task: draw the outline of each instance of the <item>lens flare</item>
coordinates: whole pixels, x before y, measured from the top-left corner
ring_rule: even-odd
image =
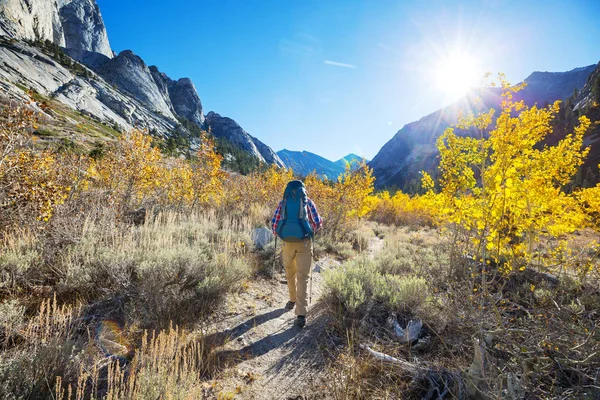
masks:
[[[100,323],[97,329],[96,336],[96,340],[99,346],[107,357],[112,357],[120,359],[125,359],[129,358],[133,350],[133,347],[125,335],[122,328],[116,321],[110,320],[105,320]]]

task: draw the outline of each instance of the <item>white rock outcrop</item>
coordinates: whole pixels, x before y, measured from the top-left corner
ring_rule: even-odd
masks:
[[[0,42],[0,79],[7,87],[3,92],[16,99],[24,98],[23,92],[17,85],[34,90],[44,95],[53,97],[72,108],[94,116],[104,122],[112,124],[116,123],[125,129],[131,129],[135,127],[155,132],[160,135],[165,136],[176,128],[176,122],[154,113],[136,100],[114,88],[104,80],[90,71],[91,78],[78,77],[71,71],[37,49],[24,43],[9,44]]]
[[[58,6],[55,0],[0,0],[0,34],[18,39],[35,40],[49,40],[61,46],[65,44],[63,31],[59,15]]]
[[[82,61],[85,53],[89,52],[101,54],[109,58],[113,58],[113,52],[110,46],[106,29],[98,6],[94,0],[58,0],[60,20],[64,34],[64,46],[68,49],[71,56],[76,59]]]
[[[205,118],[200,98],[192,81],[188,78],[173,80],[155,67],[148,67],[142,59],[128,49],[115,56],[110,46],[106,29],[100,10],[95,0],[0,0],[0,82],[4,93],[15,99],[27,98],[22,88],[32,89],[42,94],[52,97],[73,108],[107,123],[117,124],[126,129],[138,128],[145,129],[156,135],[166,137],[178,128],[179,120],[183,118],[201,127],[205,128]],[[283,166],[283,163],[271,148],[249,135],[234,121],[215,115],[212,126],[217,136],[221,131],[229,140],[255,156],[261,161]],[[54,59],[48,55],[56,50],[42,50],[38,44],[29,44],[24,41],[41,42],[50,41],[60,46],[67,55],[91,69],[86,70],[80,66],[73,67],[61,56]]]
[[[83,55],[87,53],[98,53],[112,59],[113,53],[109,44],[107,32],[98,6],[94,0],[0,0],[0,35],[22,40],[39,41],[50,41],[66,49],[73,58],[83,61]]]

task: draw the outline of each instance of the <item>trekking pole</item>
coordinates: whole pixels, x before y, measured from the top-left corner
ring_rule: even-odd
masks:
[[[313,267],[311,262],[310,273],[310,280],[309,299],[309,305],[312,304],[312,297],[313,277]],[[314,239],[312,240],[311,241],[312,248],[311,250],[312,254],[311,261],[314,261]],[[316,239],[316,231],[315,233],[315,237]]]
[[[275,267],[276,259],[277,241],[278,237],[279,236],[275,235],[275,240],[274,251],[272,267],[272,279],[275,279]]]

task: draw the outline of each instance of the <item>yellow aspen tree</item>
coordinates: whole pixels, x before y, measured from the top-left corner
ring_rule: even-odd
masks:
[[[558,101],[546,108],[527,107],[523,101],[513,102],[513,94],[522,89],[522,85],[513,88],[501,75],[502,95],[501,111],[487,137],[474,138],[455,135],[455,128],[448,128],[438,140],[438,147],[441,158],[440,164],[441,210],[444,221],[462,229],[480,259],[489,258],[502,263],[507,273],[516,267],[523,268],[533,260],[536,246],[542,238],[555,237],[572,232],[585,225],[585,219],[575,196],[566,192],[563,188],[572,179],[590,149],[583,148],[583,136],[591,122],[585,117],[581,117],[573,133],[568,135],[555,146],[550,147],[540,144],[552,131],[551,122],[559,109]],[[467,129],[474,127],[485,131],[492,123],[492,112],[475,117],[461,120],[457,128]]]

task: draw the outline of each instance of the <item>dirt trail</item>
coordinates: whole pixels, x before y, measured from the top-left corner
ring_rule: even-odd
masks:
[[[324,302],[320,301],[324,287],[322,271],[337,267],[340,263],[335,259],[326,257],[313,264],[313,284],[312,304],[309,308],[306,327],[302,330],[294,325],[295,317],[294,312],[283,308],[288,299],[287,287],[284,274],[277,273],[275,279],[260,279],[251,282],[249,287],[242,293],[228,298],[227,305],[228,318],[217,323],[218,334],[228,338],[228,342],[220,349],[218,355],[229,366],[220,374],[212,395],[235,394],[235,399],[302,399],[323,398],[319,391],[325,365],[318,341],[323,335],[329,321]],[[381,249],[383,241],[375,237],[367,251],[372,254]]]

